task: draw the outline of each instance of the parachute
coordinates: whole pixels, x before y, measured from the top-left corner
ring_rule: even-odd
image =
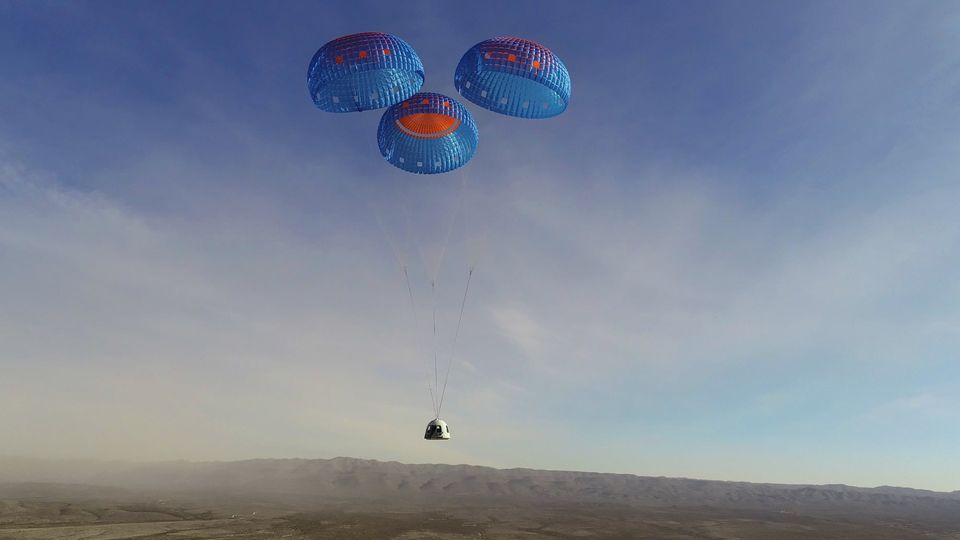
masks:
[[[377,132],[378,149],[387,162],[403,171],[419,174],[443,174],[459,169],[470,161],[478,148],[479,131],[469,110],[458,101],[442,94],[420,91],[425,79],[423,64],[413,48],[397,36],[377,31],[347,35],[326,43],[315,53],[308,68],[307,88],[314,105],[325,112],[356,112],[385,108]],[[376,218],[396,257],[409,295],[411,325],[419,327],[418,308],[404,248],[390,233],[404,228],[424,263],[429,285],[429,316],[426,321],[432,354],[432,374],[427,381],[435,417],[427,426],[425,440],[450,440],[450,428],[440,417],[476,263],[468,245],[462,250],[468,262],[456,313],[456,319],[448,351],[442,351],[438,321],[444,313],[437,305],[439,273],[458,217],[462,220],[465,237],[468,229],[464,201],[470,168],[458,171],[461,186],[457,204],[444,225],[420,226],[419,230],[432,232],[441,239],[431,258],[424,238],[417,238],[413,220],[430,215],[444,217],[443,197],[435,193],[456,188],[456,182],[392,182],[394,189],[419,191],[414,197],[386,197],[390,204],[402,206],[404,226],[386,227],[380,214]],[[480,42],[465,53],[455,71],[455,88],[464,98],[491,111],[521,118],[548,118],[562,113],[568,106],[572,89],[568,71],[558,57],[542,44],[518,38],[500,37]],[[407,203],[418,203],[424,208],[411,213]],[[441,369],[441,357],[447,358],[445,371]]]
[[[462,96],[475,104],[492,111],[516,117],[537,119],[553,117],[563,112],[569,104],[571,93],[571,80],[567,69],[561,60],[545,46],[529,40],[512,37],[497,37],[477,43],[463,55],[455,71],[454,83],[457,90]]]
[[[348,35],[332,40],[321,47],[314,55],[309,65],[307,81],[308,90],[315,105],[322,110],[329,112],[352,112],[383,108],[396,104],[408,98],[419,90],[425,79],[423,64],[413,48],[397,36],[379,32],[368,32]]]
[[[457,101],[441,94],[431,93],[417,93],[408,99],[387,109],[380,121],[377,138],[380,152],[392,165],[409,172],[425,174],[445,173],[461,167],[473,157],[478,145],[478,129],[469,111]]]

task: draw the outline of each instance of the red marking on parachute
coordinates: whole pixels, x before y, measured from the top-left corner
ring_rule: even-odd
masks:
[[[359,58],[362,59],[366,58],[368,55],[367,51],[360,51],[359,54]]]
[[[539,60],[534,60],[532,63],[533,68],[538,69],[541,67],[541,64]]]
[[[515,54],[510,54],[507,56],[507,60],[510,62],[516,62],[517,57],[516,56]]]
[[[340,64],[342,64],[344,60],[342,56],[336,56],[335,59],[335,63],[339,65]]]
[[[429,99],[426,99],[426,98],[421,101],[421,104],[425,105],[429,105],[430,103]]]
[[[403,132],[411,137],[427,139],[434,139],[442,137],[454,131],[460,126],[461,122],[459,119],[443,114],[433,113],[415,113],[400,118],[396,120],[397,127]]]

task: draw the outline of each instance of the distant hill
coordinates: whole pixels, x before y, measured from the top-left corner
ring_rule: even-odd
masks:
[[[610,503],[648,507],[707,507],[812,514],[856,514],[960,524],[960,492],[947,493],[896,487],[859,488],[842,485],[790,485],[716,481],[600,473],[517,469],[497,469],[479,466],[406,464],[340,457],[332,459],[264,459],[230,462],[182,462],[138,463],[87,461],[49,461],[26,458],[0,458],[0,493],[25,487],[36,490],[38,483],[74,484],[150,492],[171,492],[305,501],[369,501],[387,505],[420,502],[449,503],[494,501],[498,504],[557,503]]]

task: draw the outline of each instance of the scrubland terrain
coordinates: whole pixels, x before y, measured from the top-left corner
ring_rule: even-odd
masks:
[[[55,462],[10,458],[0,460],[0,539],[313,538],[348,539],[389,538],[513,538],[818,539],[960,539],[960,494],[887,487],[869,488],[761,484],[522,469],[500,470],[475,466],[415,465],[344,458],[325,460],[258,460],[222,463],[172,463]]]

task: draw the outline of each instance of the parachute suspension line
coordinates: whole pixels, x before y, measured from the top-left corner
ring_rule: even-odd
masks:
[[[380,209],[374,205],[373,207],[376,219],[380,230],[384,238],[387,242],[398,264],[405,272],[406,264],[404,257],[402,255],[400,248],[388,232],[383,222],[381,215]]]
[[[416,311],[413,293],[408,271],[407,266],[403,265],[402,269],[409,295],[412,322],[416,327]],[[438,409],[438,404],[434,394],[433,387],[430,383],[429,372],[427,374],[427,386],[430,394],[432,407],[436,412]]]
[[[450,219],[444,239],[441,250],[432,279],[436,280],[438,276],[447,251],[454,227],[459,216],[462,211],[463,201],[463,192],[461,189],[461,192],[456,209]]]
[[[469,290],[471,279],[475,268],[472,264],[468,270],[468,274],[459,312],[457,324],[453,340],[450,358],[449,359],[437,409],[438,415],[442,407],[443,402],[451,368],[455,357],[457,341],[460,331],[466,302]]]
[[[431,280],[436,280],[435,276],[431,269],[431,266],[428,264],[427,255],[421,242],[416,241],[413,230],[414,228],[410,209],[405,199],[401,199],[402,203],[401,207],[404,217],[406,233],[406,239],[408,243],[412,243],[420,256],[421,261],[424,270]]]
[[[434,387],[439,388],[438,371],[438,359],[437,336],[436,307],[435,280],[431,280],[431,289],[433,329],[433,348],[434,370]],[[436,418],[439,418],[440,409],[438,402],[434,406]]]
[[[436,284],[457,222],[465,212],[464,207],[467,182],[463,177],[456,208],[446,224],[440,252],[435,260],[431,261],[422,244],[413,239],[413,227],[410,209],[404,200],[402,206],[405,219],[408,240],[412,240],[419,253],[421,260],[430,280],[431,292],[432,330],[432,344],[434,364],[434,378],[432,386],[428,380],[428,386],[435,413],[435,417],[439,419],[442,400],[442,392],[438,395],[434,390],[440,391],[439,378],[439,333],[437,323],[437,309]],[[407,285],[412,307],[414,305],[412,287],[409,276],[408,266],[399,257],[399,250],[396,250]],[[462,302],[454,342],[454,351],[462,320],[466,291]],[[446,381],[449,377],[450,365],[453,357],[451,352],[451,357],[446,370],[444,386],[445,392]],[[473,271],[473,264],[470,265],[470,276]],[[466,287],[469,288],[469,274]]]
[[[381,232],[389,245],[402,272],[407,289],[410,304],[411,326],[416,327],[416,307],[408,269],[408,265],[405,258],[402,253],[400,248],[387,231],[379,212],[378,210],[375,215]]]
[[[431,260],[420,243],[416,243],[417,248],[420,255],[423,266],[431,282],[437,281],[449,246],[453,231],[462,211],[464,200],[464,190],[462,189],[457,202],[457,206],[449,217],[449,221],[445,224],[442,243],[440,246],[440,251],[435,260]],[[411,228],[409,210],[407,213],[408,231]]]
[[[443,384],[440,388],[440,397],[438,405],[438,418],[441,411],[452,365],[456,356],[456,352],[459,334],[461,329],[466,302],[473,273],[476,267],[477,261],[471,260],[468,267],[468,275],[466,281],[459,311],[458,318],[446,369]],[[469,169],[459,171],[460,175],[460,198],[458,208],[458,213],[463,221],[464,233],[466,238],[469,234],[469,225],[466,200],[468,187],[470,180]]]
[[[409,272],[409,267],[403,257],[400,248],[388,237],[402,271],[407,289],[410,304],[411,322],[415,334],[419,334],[417,320],[416,305]],[[410,210],[405,199],[402,195],[397,197],[401,202],[401,209],[405,219],[406,239],[409,244],[413,236]],[[426,374],[426,383],[431,400],[431,405],[437,416],[438,403],[434,388],[437,384],[436,365],[434,371],[434,382],[431,384],[428,367]],[[422,262],[426,262],[422,247],[419,243],[414,242],[420,254]],[[379,215],[378,220],[385,235],[387,234]],[[434,333],[436,333],[435,326],[435,299],[431,299],[434,306]],[[433,348],[436,349],[435,338]]]
[[[403,263],[402,270],[408,291],[409,298],[410,302],[411,311],[415,316],[415,305],[413,293],[408,271],[407,265]]]
[[[440,253],[434,265],[429,264],[422,247],[418,245],[423,263],[429,274],[431,289],[433,354],[434,364],[434,387],[439,391],[439,356],[436,295],[436,284],[452,235],[454,228],[462,210],[464,199],[464,191],[462,188],[456,208],[447,225]],[[435,401],[435,418],[440,418],[440,402]]]
[[[471,218],[480,213],[471,214],[468,212],[470,206],[466,201],[463,206],[463,219],[465,252],[470,268],[474,268],[478,265],[482,249],[485,228],[474,226],[481,223],[481,218],[476,218],[471,223]],[[461,178],[463,198],[466,199],[469,186],[470,188],[471,178],[470,169],[466,168],[463,172]]]
[[[378,207],[374,207],[375,213],[379,227],[383,235],[390,247],[402,272],[408,293],[411,329],[416,333],[417,327],[417,313],[415,300],[407,262],[400,248],[394,239],[388,232],[384,224]],[[433,389],[436,384],[436,365],[435,367],[435,380],[433,384],[430,383],[429,372],[426,373],[428,390],[431,398],[431,405],[436,414],[438,410],[438,404],[436,396]],[[404,202],[402,209],[406,218],[406,233],[409,241],[411,233],[409,210]]]

